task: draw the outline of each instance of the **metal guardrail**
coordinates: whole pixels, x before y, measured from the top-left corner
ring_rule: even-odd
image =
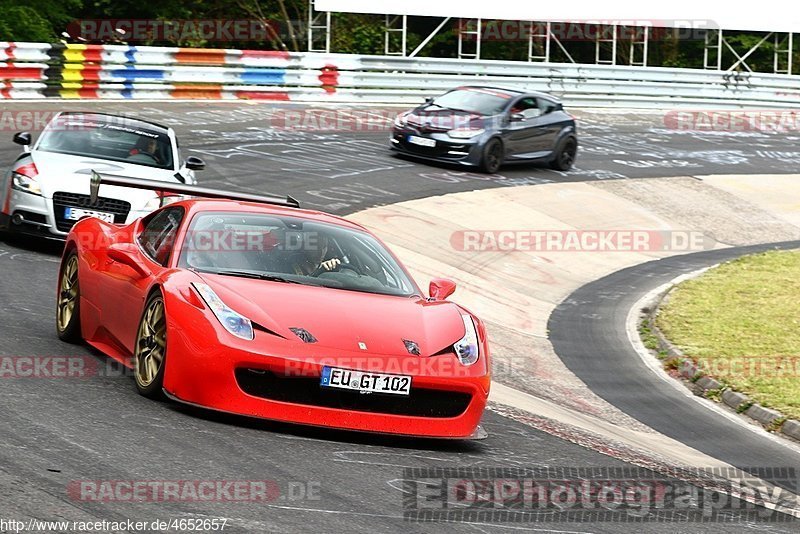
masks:
[[[650,67],[460,60],[454,59],[209,49],[0,42],[0,98],[46,98],[165,99],[171,98],[244,99],[317,102],[414,103],[460,84],[482,84],[548,92],[572,106],[679,107],[713,106],[717,108],[800,108],[800,76]]]

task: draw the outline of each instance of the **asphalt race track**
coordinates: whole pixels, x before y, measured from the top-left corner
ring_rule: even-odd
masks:
[[[565,174],[532,164],[504,167],[499,174],[489,176],[452,166],[422,164],[394,157],[387,151],[389,124],[403,108],[369,110],[339,106],[335,108],[204,102],[189,103],[105,102],[56,102],[3,104],[8,111],[21,113],[63,110],[92,110],[136,116],[172,126],[179,135],[183,157],[195,155],[205,158],[208,168],[198,175],[203,185],[278,195],[291,194],[304,206],[341,214],[351,213],[372,206],[460,191],[497,187],[571,181],[719,174],[768,174],[795,173],[800,162],[799,135],[774,132],[738,131],[694,131],[678,129],[660,112],[630,113],[603,111],[576,111],[580,146],[575,168]],[[4,121],[7,141],[0,142],[0,161],[5,167],[20,151],[11,141],[13,123]]]
[[[728,248],[660,259],[625,269],[585,285],[574,292],[555,309],[548,322],[549,337],[556,352],[565,364],[598,395],[650,427],[681,442],[742,469],[771,466],[797,466],[800,462],[800,454],[784,445],[743,430],[740,425],[718,415],[675,388],[668,387],[644,363],[629,342],[626,326],[629,311],[645,294],[678,276],[747,254],[773,249],[795,249],[800,247],[800,240],[776,244]]]
[[[726,526],[721,524],[521,523],[426,524],[403,521],[403,467],[624,467],[622,462],[487,411],[483,423],[490,437],[480,442],[449,442],[406,439],[313,429],[226,416],[150,401],[136,394],[131,378],[118,371],[71,379],[7,379],[0,381],[0,518],[126,519],[229,518],[225,532],[395,532],[488,532],[535,531],[578,532],[698,532],[743,531],[794,532],[795,526],[764,523]],[[660,114],[577,112],[581,145],[576,169],[566,174],[533,165],[504,168],[499,175],[487,176],[452,167],[423,165],[390,155],[385,127],[304,131],[282,127],[286,113],[303,109],[289,106],[212,103],[22,103],[3,104],[9,110],[92,109],[138,116],[172,125],[179,133],[183,156],[199,155],[209,167],[199,175],[201,185],[277,195],[291,194],[305,206],[345,214],[372,206],[466,190],[552,182],[727,173],[794,173],[800,156],[795,136],[754,132],[704,133],[669,130]],[[85,356],[104,369],[107,359],[87,348],[59,343],[54,330],[55,288],[60,249],[56,244],[0,242],[1,356]],[[72,499],[65,489],[71,482],[89,480],[275,480],[281,496],[271,502],[96,502]],[[613,291],[620,297],[603,305],[612,307],[615,329],[628,302],[661,279],[715,260],[710,254],[696,259],[672,259],[641,267],[644,280],[623,292],[615,275],[582,289],[586,307],[596,303],[589,290]],[[665,433],[690,440],[698,448],[709,447],[713,436],[671,434],[652,406],[628,412]],[[599,393],[627,411],[632,400],[611,397],[612,381],[600,374],[594,382],[577,366],[573,370]],[[5,169],[19,153],[8,131],[0,149],[0,163]],[[578,309],[560,307],[553,319],[555,349],[566,339],[557,322]],[[630,357],[614,330],[600,340],[623,346],[616,358]],[[582,324],[586,336],[596,336],[595,325]],[[751,458],[738,465],[762,465],[761,458]],[[740,460],[732,444],[722,452]],[[765,455],[780,452],[761,441]],[[780,456],[771,455],[769,465],[780,465]],[[629,371],[644,380],[635,364]]]

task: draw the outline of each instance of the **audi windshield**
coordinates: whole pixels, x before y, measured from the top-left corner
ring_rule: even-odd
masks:
[[[172,143],[166,133],[127,124],[98,116],[82,116],[64,115],[52,121],[43,133],[35,150],[95,158],[135,164],[164,169],[173,169]]]

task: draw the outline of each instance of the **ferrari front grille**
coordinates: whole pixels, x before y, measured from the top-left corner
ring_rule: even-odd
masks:
[[[240,388],[249,395],[270,400],[305,405],[365,412],[421,417],[440,418],[455,417],[465,412],[473,397],[467,393],[433,389],[412,387],[410,395],[406,396],[373,394],[363,394],[357,391],[340,390],[320,387],[320,377],[296,376],[281,376],[270,371],[244,368],[240,368],[235,371],[236,379]]]
[[[92,203],[89,195],[84,195],[65,192],[56,192],[53,196],[53,204],[56,226],[59,231],[65,232],[69,231],[76,221],[65,218],[65,210],[69,207],[114,214],[114,223],[124,223],[131,209],[131,204],[127,201],[103,197],[99,197],[96,202]]]

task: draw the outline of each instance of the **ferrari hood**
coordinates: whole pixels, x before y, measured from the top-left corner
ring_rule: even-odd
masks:
[[[445,301],[429,302],[421,297],[400,297],[321,287],[258,280],[202,273],[202,277],[228,306],[265,328],[291,340],[302,342],[291,329],[303,329],[314,337],[318,346],[354,351],[363,350],[371,354],[409,355],[404,340],[416,343],[422,357],[434,354],[448,347],[460,339],[465,333],[460,310],[455,304]]]
[[[53,193],[60,191],[82,194],[88,194],[91,170],[101,173],[112,174],[130,177],[172,182],[176,182],[175,171],[121,162],[116,162],[87,157],[38,151],[33,151],[30,156],[35,164],[38,172],[37,177],[45,197],[52,198]],[[131,199],[148,199],[154,196],[153,191],[139,190],[103,185],[100,189],[99,195],[105,197]],[[134,206],[138,203],[133,201]]]

